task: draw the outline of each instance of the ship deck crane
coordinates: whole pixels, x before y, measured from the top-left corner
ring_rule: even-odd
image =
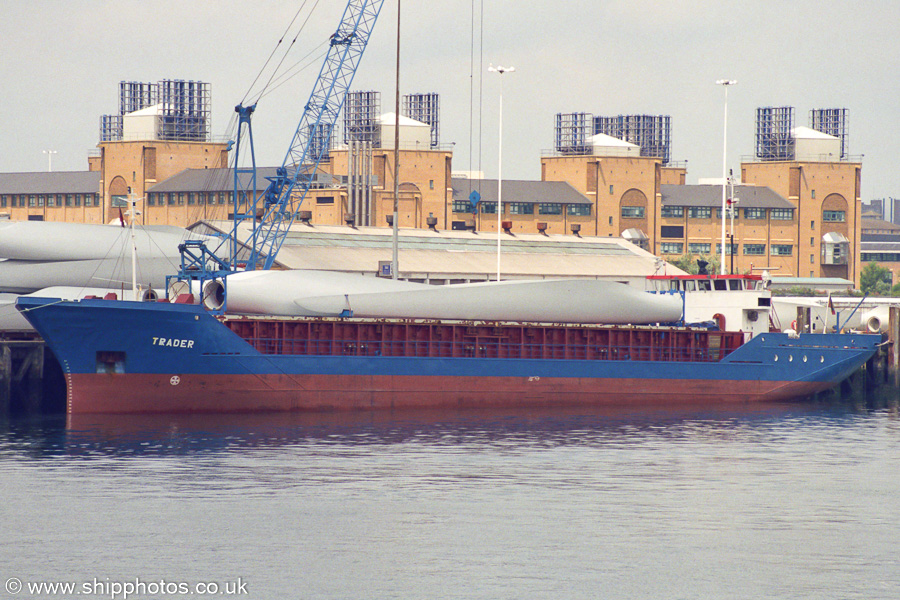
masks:
[[[327,156],[333,131],[384,0],[349,0],[337,29],[330,39],[326,56],[282,164],[261,195],[256,191],[256,167],[251,122],[256,105],[235,107],[239,119],[235,149],[234,186],[234,212],[230,259],[221,258],[216,251],[210,251],[203,242],[189,241],[181,245],[182,261],[180,272],[169,279],[183,282],[180,289],[193,292],[195,283],[199,284],[201,298],[205,282],[212,279],[226,280],[227,275],[239,270],[244,266],[238,257],[241,253],[238,235],[240,225],[250,219],[252,234],[247,243],[250,254],[245,266],[247,270],[271,268],[302,203],[314,183],[321,161]],[[238,168],[244,130],[250,143],[251,167]],[[166,287],[172,289],[171,280]]]

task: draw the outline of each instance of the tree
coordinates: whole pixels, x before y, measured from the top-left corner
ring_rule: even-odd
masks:
[[[702,260],[708,263],[707,268],[707,273],[712,274],[718,273],[720,261],[718,256],[697,256],[687,253],[674,260],[669,261],[669,263],[690,274],[697,274],[699,270],[697,260]]]
[[[881,295],[889,293],[891,289],[892,277],[891,271],[874,262],[870,262],[864,267],[860,273],[860,290],[864,293],[868,294]]]

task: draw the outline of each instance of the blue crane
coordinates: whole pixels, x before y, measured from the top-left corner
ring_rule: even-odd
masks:
[[[201,241],[189,241],[181,246],[182,258],[181,272],[174,279],[201,281],[201,294],[204,280],[223,277],[238,269],[238,225],[247,219],[251,220],[253,233],[248,243],[250,255],[246,262],[246,270],[271,268],[302,203],[314,181],[321,161],[328,154],[328,144],[384,0],[349,0],[337,30],[331,37],[325,59],[283,162],[262,195],[256,193],[256,168],[250,123],[255,107],[238,105],[235,109],[239,117],[234,175],[235,197],[231,258],[230,263],[210,252]],[[252,164],[250,168],[239,168],[240,141],[244,130],[248,132]]]

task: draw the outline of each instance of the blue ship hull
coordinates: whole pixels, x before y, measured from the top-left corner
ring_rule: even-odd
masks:
[[[636,349],[586,358],[548,358],[487,356],[418,356],[411,341],[402,341],[406,356],[371,350],[368,344],[343,342],[339,348],[329,339],[329,350],[292,352],[283,339],[275,350],[261,351],[259,341],[247,339],[197,305],[143,303],[93,299],[77,301],[21,297],[16,306],[37,329],[60,362],[66,377],[68,413],[210,412],[280,410],[364,410],[408,407],[427,408],[471,406],[512,407],[556,405],[607,405],[781,401],[798,398],[830,388],[857,371],[876,352],[880,337],[866,334],[805,334],[794,340],[783,333],[766,333],[715,356],[715,348],[700,359],[678,355],[682,348],[667,347],[642,356]],[[356,319],[321,321],[322,327],[354,327]],[[679,329],[655,329],[653,339],[670,339]],[[290,320],[267,319],[258,326],[281,326]],[[517,324],[494,324],[499,335]],[[605,328],[603,332],[627,333],[635,328]],[[389,322],[367,323],[367,327],[388,327]],[[305,319],[304,326],[316,328],[320,323]]]

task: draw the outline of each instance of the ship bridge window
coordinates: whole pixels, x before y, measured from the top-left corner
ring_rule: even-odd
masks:
[[[701,280],[697,282],[698,290],[703,291],[709,291],[712,289],[711,285],[711,281],[707,280]]]
[[[712,283],[714,283],[714,289],[718,291],[722,291],[726,290],[726,281],[724,280],[716,280]]]
[[[96,351],[96,373],[125,373],[126,353],[119,351]]]
[[[685,291],[695,291],[697,288],[697,282],[694,280],[685,280],[684,283],[684,287]]]
[[[741,290],[741,282],[740,280],[732,279],[734,280],[729,280],[729,289],[732,290]]]

